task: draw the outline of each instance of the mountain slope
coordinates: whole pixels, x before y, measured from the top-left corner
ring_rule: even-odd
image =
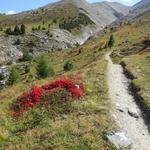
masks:
[[[1,118],[0,123],[0,131],[4,131],[0,133],[0,149],[14,150],[27,149],[25,150],[46,149],[56,149],[60,150],[64,149],[79,150],[104,149],[115,150],[114,146],[105,138],[107,134],[112,132],[112,128],[115,126],[112,120],[110,112],[111,106],[109,98],[108,98],[106,81],[105,74],[107,63],[104,59],[103,55],[104,51],[98,51],[98,48],[102,46],[105,42],[104,38],[98,38],[80,47],[72,49],[61,51],[57,51],[52,53],[46,54],[48,61],[55,69],[56,76],[40,80],[34,79],[36,78],[35,69],[36,65],[39,58],[35,58],[35,59],[31,64],[31,72],[23,76],[23,82],[6,89],[0,91],[0,97],[1,101],[0,110],[0,114]],[[56,104],[55,107],[45,107],[40,105],[35,108],[30,110],[20,118],[11,118],[10,113],[10,107],[21,93],[28,90],[33,85],[40,85],[49,83],[59,79],[68,79],[77,81],[78,80],[84,84],[85,90],[85,96],[80,100],[72,101],[66,104],[64,103]],[[63,70],[63,66],[66,61],[71,61],[74,65],[74,69],[66,73]],[[83,52],[79,53],[79,48]],[[60,99],[62,102],[65,99]]]
[[[141,0],[141,1],[133,6],[131,12],[130,10],[130,15],[128,16],[135,17],[149,10],[150,10],[150,1],[148,0]]]
[[[130,8],[118,3],[103,2],[101,3],[96,3],[92,4],[93,11],[94,10],[95,10],[94,14],[96,19],[99,24],[103,25],[103,27],[119,19],[125,15],[127,15],[130,9]]]
[[[111,23],[116,20],[120,17],[128,14],[130,8],[121,4],[117,3],[105,2],[93,3],[89,3],[84,0],[74,0],[68,1],[70,0],[63,0],[65,1],[61,1],[57,4],[74,4],[79,10],[85,12],[100,28],[100,26],[103,27]]]
[[[58,2],[46,5],[46,6],[37,9],[24,12],[17,14],[0,17],[0,27],[4,27],[0,34],[4,34],[4,32],[9,26],[13,29],[15,25],[25,24],[27,32],[25,36],[15,36],[2,38],[0,45],[1,49],[0,54],[0,63],[8,61],[14,61],[18,59],[17,55],[12,59],[9,54],[12,53],[16,53],[17,51],[21,52],[19,56],[21,56],[22,52],[27,51],[34,51],[34,54],[53,51],[77,46],[82,44],[101,30],[107,25],[111,24],[111,23],[125,15],[128,14],[130,8],[121,4],[117,3],[104,2],[96,3],[89,3],[84,0],[63,0]],[[21,45],[13,45],[17,39],[21,39]],[[5,40],[9,42],[9,44],[5,44],[7,43],[2,41]]]
[[[0,24],[19,24],[24,23],[37,22],[45,20],[56,19],[60,22],[61,20],[69,17],[73,17],[77,15],[81,12],[82,12],[89,16],[99,27],[102,26],[102,27],[111,23],[117,19],[121,16],[129,14],[128,13],[130,8],[121,4],[117,3],[104,2],[98,3],[89,3],[84,0],[64,0],[62,1],[47,5],[38,9],[20,13],[15,15],[8,16],[7,19],[4,19],[0,21]]]

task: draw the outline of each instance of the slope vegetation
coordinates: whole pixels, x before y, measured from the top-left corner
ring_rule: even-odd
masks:
[[[62,0],[62,1],[47,5],[38,9],[20,13],[15,15],[8,16],[7,18],[1,19],[0,24],[3,25],[9,25],[20,24],[25,23],[23,24],[29,23],[47,21],[53,20],[54,19],[58,21],[59,22],[68,18],[73,18],[75,17],[81,12],[85,14],[90,17],[91,20],[100,27],[104,27],[104,26],[109,24],[121,17],[128,14],[130,8],[121,4],[117,3],[104,2],[100,3],[93,3],[91,4],[87,2],[84,0],[72,0],[70,1],[66,0]]]
[[[98,49],[105,44],[105,38],[101,38],[101,41],[98,37],[98,39],[94,39],[90,42],[78,48],[70,49],[63,51],[59,51],[47,54],[47,56],[49,59],[49,63],[55,68],[56,76],[49,78],[41,80],[37,80],[36,77],[35,67],[38,59],[36,58],[31,64],[32,69],[29,73],[22,76],[22,82],[18,84],[0,91],[0,100],[1,98],[0,113],[1,118],[0,121],[0,145],[1,149],[12,149],[16,150],[25,149],[84,149],[104,149],[115,150],[115,148],[107,141],[106,136],[114,127],[114,124],[111,118],[110,114],[111,106],[110,102],[108,98],[105,74],[107,63],[104,59],[105,52]],[[56,80],[57,79],[68,79],[83,82],[85,89],[85,95],[81,100],[75,101],[70,104],[61,105],[61,103],[53,108],[46,109],[46,107],[38,107],[31,109],[25,114],[21,117],[17,119],[13,118],[10,114],[10,108],[11,104],[15,102],[17,98],[22,92],[27,90],[33,85],[42,85]],[[74,69],[72,71],[65,73],[63,70],[64,61],[71,61],[74,65]],[[20,65],[18,63],[18,67],[22,67]]]

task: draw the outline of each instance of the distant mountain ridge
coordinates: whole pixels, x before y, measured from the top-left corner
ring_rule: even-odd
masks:
[[[82,9],[91,19],[92,20],[99,26],[103,27],[111,23],[117,19],[121,16],[127,15],[129,13],[130,7],[126,6],[116,2],[106,2],[108,1],[93,3],[89,3],[85,0],[64,0],[51,4],[50,4],[45,7],[50,8],[52,6],[58,6],[70,4],[73,5],[81,11]]]
[[[63,0],[58,2],[49,4],[45,6],[38,9],[33,10],[9,16],[6,18],[0,21],[0,24],[17,24],[33,22],[37,22],[43,20],[41,19],[47,20],[50,18],[56,18],[61,19],[65,17],[73,17],[73,16],[78,14],[81,10],[83,12],[91,18],[91,20],[95,22],[97,26],[102,28],[107,25],[118,19],[123,16],[128,14],[130,7],[122,5],[122,4],[114,2],[107,2],[89,3],[84,0]],[[47,14],[43,14],[39,11],[42,9],[43,9],[47,10]],[[38,12],[40,13],[35,13],[33,12]]]
[[[150,0],[141,0],[141,1],[134,5],[131,10],[129,14],[130,17],[135,17],[149,10],[150,10]]]

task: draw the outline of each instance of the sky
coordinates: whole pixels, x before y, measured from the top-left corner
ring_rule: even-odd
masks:
[[[51,3],[52,3],[60,0],[0,0],[0,13],[2,13],[11,14],[20,12],[28,10],[37,8],[45,5]],[[113,1],[122,3],[126,5],[130,5],[130,6],[135,4],[136,3],[140,1],[141,0],[105,0],[107,1],[113,2],[111,1]],[[89,2],[99,2],[104,1],[104,0],[86,0]]]

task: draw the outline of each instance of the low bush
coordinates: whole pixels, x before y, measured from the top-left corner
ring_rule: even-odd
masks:
[[[13,67],[12,68],[10,72],[8,80],[8,85],[14,85],[14,84],[19,82],[20,80],[20,74],[17,68],[15,66]]]
[[[23,24],[19,27],[17,24],[14,28],[14,30],[13,30],[9,27],[10,28],[6,28],[5,32],[4,30],[5,34],[10,35],[18,35],[25,34],[26,30],[25,31],[26,28],[24,24]]]
[[[53,76],[55,74],[54,69],[50,66],[47,58],[45,57],[41,57],[38,63],[37,68],[37,74],[39,78],[45,78],[51,76]]]
[[[82,84],[78,85],[69,80],[60,80],[44,85],[40,87],[36,86],[32,87],[30,91],[24,92],[12,106],[11,109],[13,110],[12,115],[15,116],[19,116],[28,110],[28,108],[32,108],[38,104],[43,105],[47,104],[52,105],[56,103],[61,103],[66,102],[72,98],[74,98],[78,99],[84,95],[84,91],[83,86]]]
[[[64,69],[65,71],[69,71],[73,69],[73,64],[70,62],[66,62],[64,65]]]
[[[76,17],[69,18],[64,20],[64,21],[59,24],[59,28],[61,29],[65,29],[69,31],[70,31],[75,28],[81,28],[83,26],[91,25],[95,23],[87,16],[87,15],[83,13],[79,13]]]
[[[22,61],[31,61],[33,59],[33,55],[31,53],[25,52],[24,51]]]

